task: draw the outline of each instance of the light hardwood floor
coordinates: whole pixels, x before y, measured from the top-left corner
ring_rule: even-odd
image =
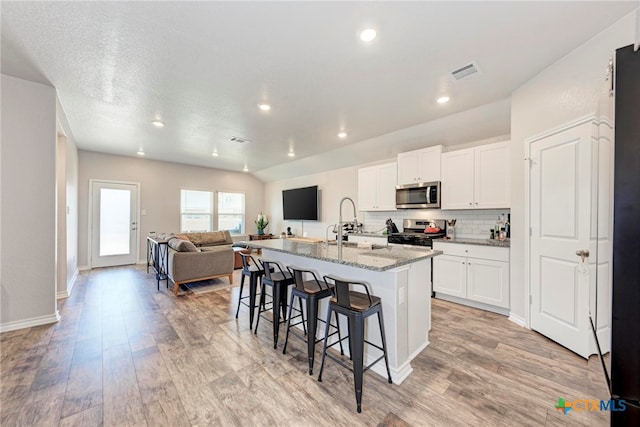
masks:
[[[249,330],[247,309],[242,307],[239,319],[234,318],[239,286],[225,287],[211,294],[174,297],[169,290],[156,291],[156,283],[142,266],[98,269],[80,275],[70,298],[58,302],[62,320],[56,324],[0,334],[1,355],[0,426],[267,426],[422,426],[609,425],[608,412],[570,412],[565,416],[554,407],[558,399],[609,399],[598,361],[594,356],[588,362],[540,335],[509,322],[505,317],[433,299],[433,328],[430,334],[431,344],[412,362],[414,373],[402,385],[390,385],[374,372],[365,373],[362,414],[356,413],[352,377],[348,371],[327,359],[322,383],[308,375],[304,342],[291,337],[287,354],[282,354],[282,339],[277,350],[272,349],[271,323],[262,321],[257,336]],[[233,281],[238,284],[240,278],[237,270]]]

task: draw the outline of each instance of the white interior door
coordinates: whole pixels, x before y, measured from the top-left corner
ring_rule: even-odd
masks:
[[[137,184],[128,184],[93,181],[92,187],[91,267],[102,267],[132,264],[136,263],[138,256],[137,244],[138,228],[137,220],[138,194]]]
[[[537,331],[584,357],[591,354],[589,319],[590,271],[588,257],[584,261],[576,252],[589,250],[590,244],[592,201],[592,146],[598,142],[593,139],[592,121],[588,122],[530,142],[530,198],[529,202],[531,231],[530,246],[531,328]]]

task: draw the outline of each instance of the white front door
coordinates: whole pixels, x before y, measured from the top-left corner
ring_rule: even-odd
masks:
[[[589,258],[584,259],[575,253],[590,249],[590,240],[592,209],[592,150],[597,141],[593,139],[593,125],[591,121],[530,142],[530,197],[529,202],[531,233],[530,246],[531,328],[537,331],[584,357],[591,353],[589,317],[590,275]]]
[[[129,184],[91,181],[92,190],[91,267],[102,267],[132,264],[136,263],[138,256],[137,244],[138,228],[137,220],[138,200],[138,188],[136,184]]]

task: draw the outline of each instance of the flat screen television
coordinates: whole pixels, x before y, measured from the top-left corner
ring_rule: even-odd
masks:
[[[282,191],[283,199],[283,220],[308,220],[317,221],[319,216],[318,213],[318,186],[307,187],[285,190]]]

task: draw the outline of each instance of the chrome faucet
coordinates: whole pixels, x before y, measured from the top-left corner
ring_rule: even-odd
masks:
[[[339,212],[338,232],[337,239],[338,257],[341,261],[342,255],[342,244],[343,230],[342,223],[343,225],[342,218],[342,207],[345,200],[350,201],[353,207],[354,220],[354,224],[357,224],[357,212],[356,208],[355,203],[350,197],[345,197],[340,201]]]
[[[329,243],[328,236],[329,232],[329,228],[333,227],[332,231],[333,233],[337,233],[337,228],[336,224],[331,224],[326,227],[325,236],[325,244],[327,247]]]

